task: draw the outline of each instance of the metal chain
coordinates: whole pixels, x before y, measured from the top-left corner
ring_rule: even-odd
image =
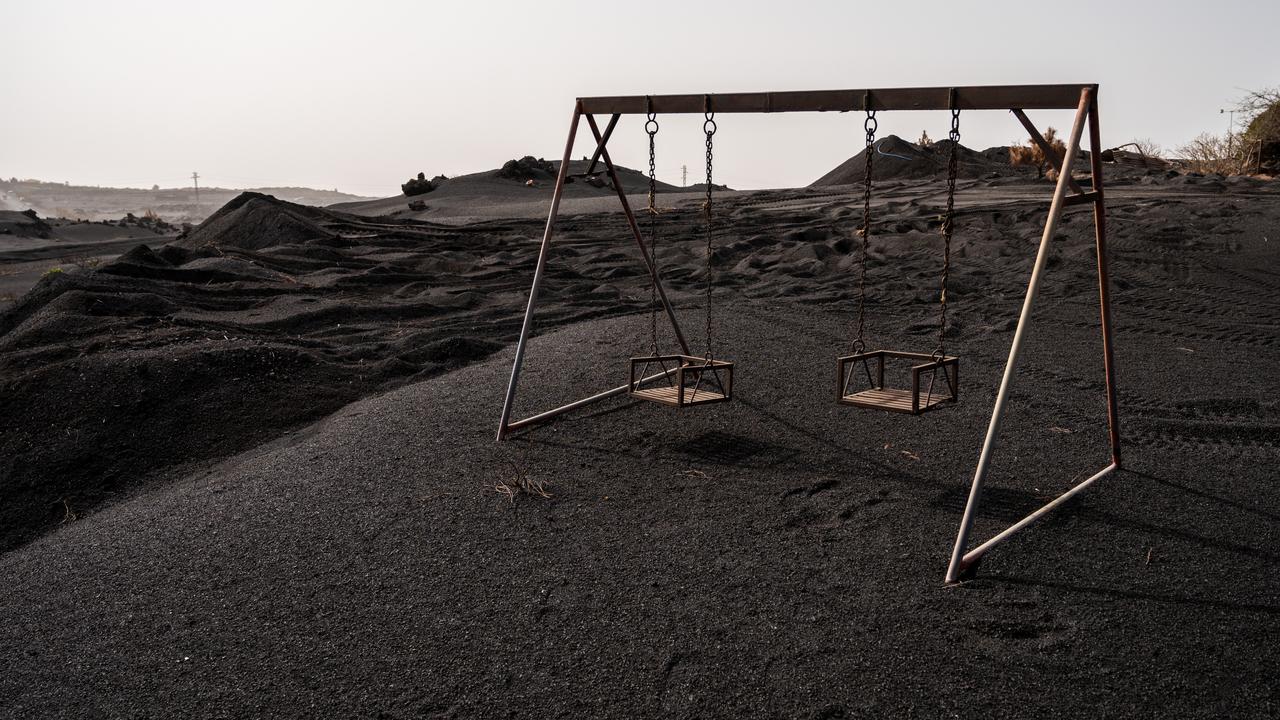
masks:
[[[651,355],[658,355],[657,314],[658,299],[657,294],[657,245],[658,241],[656,217],[658,211],[656,201],[657,186],[656,175],[656,160],[655,141],[659,126],[656,115],[652,110],[652,100],[647,98],[647,119],[645,127],[649,143],[648,229],[649,240],[650,286],[650,343]]]
[[[951,127],[948,137],[951,142],[947,168],[947,197],[945,214],[943,219],[942,230],[944,241],[944,259],[941,282],[939,331],[937,348],[933,355],[935,361],[945,358],[945,338],[947,319],[947,290],[950,266],[952,236],[954,227],[954,199],[958,166],[958,148],[960,139],[959,122],[960,111],[955,105],[953,89],[951,116]]]
[[[709,360],[713,359],[712,310],[712,295],[714,283],[713,270],[713,204],[712,193],[713,171],[713,137],[717,129],[714,114],[710,108],[710,98],[705,98],[704,127],[706,154],[706,176],[705,199],[703,206],[706,229],[706,316],[706,349],[705,358]]]
[[[875,137],[878,126],[875,110],[867,109],[864,122],[865,140],[865,156],[863,192],[863,211],[861,228],[857,232],[861,237],[861,251],[859,259],[858,302],[856,336],[853,346],[853,353],[858,354],[864,352],[866,347],[864,339],[865,323],[866,289],[867,261],[869,253],[869,241],[871,230],[870,209],[872,190],[872,174]]]

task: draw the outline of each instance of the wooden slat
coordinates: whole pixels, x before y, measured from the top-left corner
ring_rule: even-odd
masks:
[[[910,410],[912,406],[911,394],[910,390],[890,389],[872,389],[858,392],[846,396],[846,400],[877,406],[888,406],[903,409]]]
[[[845,395],[841,399],[841,403],[872,409],[882,409],[912,413],[912,394],[910,390],[890,388],[879,388],[866,390]],[[952,398],[948,395],[936,395],[926,404],[925,400],[927,396],[926,388],[922,388],[920,398],[920,410],[926,410]]]
[[[741,93],[590,97],[578,99],[582,112],[598,114],[643,114],[650,108],[658,114],[703,113],[709,96],[712,110],[717,113],[836,112],[863,110],[869,96],[871,110],[943,110],[951,108],[951,87],[930,87]],[[1057,85],[971,86],[955,88],[955,103],[961,110],[1074,109],[1078,107],[1082,91],[1087,88],[1097,88],[1095,84],[1061,84]]]
[[[678,387],[657,387],[636,390],[631,393],[632,397],[673,405],[679,405],[679,398]],[[706,402],[721,401],[727,399],[722,393],[703,389],[699,389],[696,394],[692,392],[692,388],[686,388],[685,395],[685,404],[700,404]]]

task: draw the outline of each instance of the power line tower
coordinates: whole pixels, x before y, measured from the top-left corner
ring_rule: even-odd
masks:
[[[688,170],[687,167],[687,163],[682,166],[682,186],[687,187],[688,183],[687,182],[687,174]]]
[[[200,207],[199,193],[198,178],[198,172],[193,172],[192,176],[194,185],[195,195],[195,203],[198,211]]]

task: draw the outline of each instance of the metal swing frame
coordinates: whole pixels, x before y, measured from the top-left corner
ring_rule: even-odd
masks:
[[[1060,171],[1037,252],[1024,301],[945,576],[947,584],[958,582],[988,551],[1070,500],[1074,496],[1122,467],[1114,360],[1097,84],[1038,85],[863,89],[789,92],[600,97],[580,98],[575,102],[565,149],[558,173],[496,436],[500,442],[513,432],[603,400],[629,393],[631,382],[520,420],[511,418],[530,332],[580,121],[584,116],[597,143],[587,171],[590,175],[602,161],[617,193],[627,222],[684,356],[693,356],[647,251],[645,243],[606,147],[621,115],[643,115],[650,109],[659,114],[703,113],[709,97],[717,114],[881,110],[1010,110]],[[982,491],[1033,309],[1042,283],[1049,247],[1066,207],[1091,204],[1094,217],[1102,344],[1111,460],[1110,464],[988,540],[970,549],[969,537],[980,506]],[[1065,154],[1060,158],[1031,122],[1025,110],[1077,110]],[[1091,189],[1086,191],[1070,176],[1086,125],[1089,129]],[[612,116],[602,133],[596,121],[596,114]],[[670,371],[638,379],[645,382],[669,376]]]

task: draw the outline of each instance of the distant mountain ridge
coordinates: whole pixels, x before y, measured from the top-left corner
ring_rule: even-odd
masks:
[[[130,213],[141,215],[148,210],[172,223],[199,222],[243,192],[250,191],[305,205],[323,206],[338,203],[366,201],[374,198],[336,191],[301,187],[265,187],[246,190],[215,187],[199,187],[199,204],[193,187],[167,188],[122,188],[75,185],[37,180],[9,178],[0,180],[0,197],[5,207],[17,210],[34,209],[41,217],[97,220],[116,219]]]

